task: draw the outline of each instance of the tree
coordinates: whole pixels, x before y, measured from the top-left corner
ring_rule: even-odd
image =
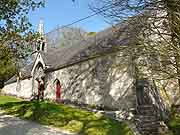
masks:
[[[60,45],[72,45],[82,40],[83,38],[85,41],[86,36],[87,38],[87,33],[81,28],[76,28],[70,27],[72,28],[66,28],[62,29],[62,33],[61,31],[62,36],[60,40]]]
[[[0,80],[1,82],[6,80],[15,73],[16,69],[19,69],[15,66],[17,66],[17,62],[19,59],[26,58],[24,57],[28,54],[24,50],[28,51],[30,41],[32,44],[34,38],[38,34],[34,34],[31,29],[31,25],[28,20],[27,16],[29,12],[29,11],[34,10],[39,7],[44,6],[44,2],[40,0],[36,1],[32,0],[1,0],[0,3],[0,56],[1,60],[0,65],[0,72],[1,70],[0,76]]]
[[[12,53],[10,53],[10,51],[8,47],[4,46],[0,46],[0,55],[1,53],[0,58],[0,68],[1,66],[0,71],[0,83],[1,81],[0,85],[0,89],[3,85],[2,83],[10,77],[8,76],[11,76],[15,73],[16,69],[16,67],[14,63],[14,59],[12,55]]]
[[[54,45],[52,46],[56,47],[60,47],[73,45],[80,41],[82,41],[84,39],[85,41],[88,35],[86,31],[81,28],[71,27],[60,28],[62,27],[58,28],[50,32],[46,35],[46,40],[47,38],[48,44]]]
[[[137,37],[139,40],[133,48],[131,45],[129,49],[134,49],[134,57],[136,57],[136,63],[138,71],[141,77],[147,76],[157,80],[177,79],[179,84],[179,92],[180,90],[180,58],[179,60],[180,52],[180,0],[112,0],[100,0],[95,2],[94,6],[91,6],[91,9],[96,12],[100,12],[103,16],[111,21],[121,21],[130,19],[134,17],[139,17],[137,23],[142,23],[143,27],[141,31]],[[142,74],[145,67],[148,73]],[[141,58],[144,58],[142,64],[139,62]]]

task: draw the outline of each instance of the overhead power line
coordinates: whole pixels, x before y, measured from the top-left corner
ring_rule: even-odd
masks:
[[[117,2],[118,3],[108,4],[105,6],[97,10],[101,10],[100,11],[96,12],[93,14],[87,16],[83,18],[77,20],[73,22],[58,28],[54,30],[47,33],[45,34],[48,34],[56,30],[57,30],[61,29],[66,28],[73,25],[74,24],[78,23],[90,18],[99,14],[114,7],[118,5],[115,5],[119,3]]]

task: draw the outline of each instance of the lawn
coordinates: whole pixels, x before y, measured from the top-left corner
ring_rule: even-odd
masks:
[[[180,113],[175,111],[175,108],[172,107],[171,112],[171,116],[169,122],[167,124],[170,130],[172,131],[173,135],[180,135]]]
[[[6,96],[0,95],[0,105],[3,104],[10,102],[20,102],[21,100],[10,96]]]
[[[180,135],[180,116],[175,116],[172,118],[171,119],[168,124],[169,129],[173,132],[173,135]]]
[[[4,110],[7,114],[14,115],[23,119],[25,119],[35,121],[45,125],[50,125],[63,129],[73,132],[85,135],[133,135],[132,131],[131,131],[125,123],[116,121],[111,119],[104,116],[96,115],[95,113],[89,112],[85,110],[74,108],[66,105],[60,104],[56,104],[48,102],[35,102],[21,101],[17,99],[11,97],[5,96],[0,96],[0,108]]]

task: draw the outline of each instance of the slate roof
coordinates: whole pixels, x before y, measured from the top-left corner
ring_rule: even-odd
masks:
[[[33,63],[30,64],[25,66],[24,68],[20,69],[21,75],[22,78],[25,79],[31,77],[31,72],[33,64]],[[17,81],[17,75],[15,75],[7,81],[4,83],[7,84],[13,83]]]
[[[82,38],[82,40],[70,46],[68,45],[63,47],[57,48],[48,48],[48,53],[40,52],[46,65],[49,67],[46,71],[46,72],[50,72],[70,66],[81,61],[82,61],[86,60],[92,56],[112,51],[115,48],[119,46],[125,46],[129,45],[134,44],[137,42],[139,34],[144,26],[145,19],[141,16],[140,15],[128,19],[114,26],[104,30],[98,33],[94,36],[89,37],[85,39],[86,38]],[[22,69],[21,68],[22,76],[23,78],[27,78],[31,76],[31,72],[33,64],[33,63],[29,65],[28,65]],[[16,81],[16,77],[14,76],[4,84],[8,84]]]
[[[31,72],[33,67],[33,63],[30,64],[26,66],[20,70],[21,72],[21,74],[22,78],[31,77]]]
[[[14,76],[9,79],[9,80],[5,82],[5,86],[7,84],[10,84],[16,82],[16,75],[14,75]]]
[[[63,68],[68,67],[66,66],[71,65],[74,63],[85,60],[94,55],[100,54],[112,51],[115,47],[122,46],[126,46],[131,44],[135,44],[137,42],[139,34],[140,33],[142,29],[144,24],[142,23],[137,23],[138,21],[143,20],[141,16],[136,16],[120,23],[114,26],[104,30],[98,33],[94,36],[92,36],[86,39],[82,38],[82,40],[81,41],[70,46],[60,48],[56,48],[48,50],[48,53],[45,53],[41,52],[41,53],[46,65],[50,66],[49,67],[46,71],[54,71]]]

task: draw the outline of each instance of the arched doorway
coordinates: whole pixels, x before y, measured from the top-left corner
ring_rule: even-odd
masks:
[[[43,99],[44,97],[45,83],[45,75],[43,67],[44,66],[40,63],[38,63],[34,71],[33,76],[33,93],[34,97],[36,97],[38,99]]]
[[[60,102],[61,100],[61,84],[59,80],[57,78],[55,81],[55,88],[56,98],[56,102]]]

